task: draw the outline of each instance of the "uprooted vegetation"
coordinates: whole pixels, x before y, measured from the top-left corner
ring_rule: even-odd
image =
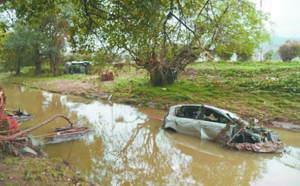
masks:
[[[108,82],[101,82],[89,75],[64,75],[56,78],[43,74],[39,76],[34,76],[25,73],[23,76],[10,78],[10,82],[59,93],[80,95],[89,98],[107,98],[112,94],[112,101],[117,102],[121,102],[143,106],[167,109],[171,105],[182,103],[201,103],[211,105],[229,110],[243,116],[260,119],[258,120],[265,124],[275,121],[291,122],[295,124],[300,124],[300,117],[298,113],[300,112],[300,75],[299,73],[300,69],[299,62],[284,63],[282,62],[249,62],[245,63],[233,62],[216,62],[215,65],[218,70],[218,75],[215,71],[212,63],[206,62],[193,64],[187,67],[186,71],[182,73],[174,84],[161,87],[150,87],[148,83],[149,79],[145,70],[136,70],[131,67],[121,69],[114,69],[115,75],[115,80]]]

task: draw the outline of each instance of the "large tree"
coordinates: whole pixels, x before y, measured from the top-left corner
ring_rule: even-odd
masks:
[[[29,26],[33,28],[38,32],[42,32],[47,38],[34,45],[34,51],[33,56],[37,73],[41,72],[41,65],[43,60],[48,59],[51,68],[54,75],[61,75],[60,68],[59,68],[65,47],[65,40],[68,35],[69,24],[71,24],[70,18],[73,11],[70,7],[70,3],[66,1],[39,0],[32,0],[28,1],[18,0],[11,0],[13,1],[8,1],[2,9],[6,10],[9,9],[15,12],[17,21],[25,25]]]
[[[78,9],[76,29],[85,34],[96,34],[101,39],[102,43],[109,44],[110,48],[117,48],[121,50],[125,50],[130,54],[137,65],[142,66],[149,71],[151,84],[155,86],[173,83],[177,76],[177,72],[182,70],[190,63],[195,61],[203,50],[214,51],[220,46],[225,47],[233,47],[239,55],[244,57],[250,54],[255,49],[252,47],[246,47],[245,45],[255,46],[255,44],[260,43],[266,38],[267,34],[262,24],[262,20],[268,18],[260,12],[256,10],[254,4],[246,0],[228,0],[224,1],[202,0],[193,1],[187,0],[178,1],[172,0],[155,0],[151,1],[135,0],[114,1],[80,0]],[[80,41],[78,36],[74,43]],[[202,43],[197,42],[201,39]],[[199,44],[203,46],[202,50]]]
[[[125,51],[130,55],[137,65],[147,69],[150,75],[150,81],[153,86],[169,84],[173,83],[176,78],[179,71],[183,70],[190,63],[194,62],[198,58],[200,53],[206,51],[217,52],[218,45],[232,47],[241,54],[249,54],[249,47],[239,47],[250,43],[253,46],[258,46],[266,37],[266,31],[263,26],[263,22],[267,17],[261,12],[256,10],[255,5],[247,0],[226,0],[222,1],[212,0],[153,0],[149,1],[141,0],[125,0],[121,1],[109,0],[74,0],[70,1],[75,9],[72,20],[71,29],[71,41],[74,47],[84,47],[85,49],[95,43],[95,37],[101,42],[108,52],[121,52]],[[56,0],[45,0],[41,1],[35,0],[31,0],[24,2],[20,0],[12,0],[11,3],[20,17],[36,19],[43,11],[61,12],[61,4],[66,4],[66,1]]]

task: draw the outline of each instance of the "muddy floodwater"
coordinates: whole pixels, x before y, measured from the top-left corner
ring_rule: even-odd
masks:
[[[226,150],[221,145],[205,139],[200,139],[166,131],[160,128],[164,124],[161,120],[167,111],[136,107],[115,103],[111,104],[93,100],[89,100],[78,97],[62,95],[16,86],[2,85],[6,93],[7,103],[6,108],[21,108],[34,116],[33,120],[22,123],[21,128],[26,129],[50,118],[56,114],[62,114],[74,120],[78,120],[76,124],[90,127],[95,131],[84,136],[79,140],[57,144],[47,145],[42,149],[51,157],[59,157],[70,163],[74,170],[98,185],[273,185],[300,185],[300,133],[281,130],[276,130],[280,135],[286,146],[286,152],[282,154],[259,154]],[[64,126],[68,123],[61,118],[33,132],[30,135],[37,136],[52,132],[54,128]]]

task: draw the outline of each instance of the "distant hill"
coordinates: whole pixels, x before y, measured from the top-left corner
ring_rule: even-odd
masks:
[[[270,43],[268,42],[262,44],[262,49],[263,53],[265,53],[271,50],[275,51],[274,52],[272,59],[275,60],[280,60],[280,57],[277,51],[278,51],[279,47],[284,44],[287,40],[295,40],[300,42],[300,37],[285,37],[275,36],[271,36],[271,41]]]
[[[274,45],[280,45],[284,44],[287,40],[295,40],[300,41],[300,37],[287,37],[273,36],[272,38],[271,36],[272,42]]]

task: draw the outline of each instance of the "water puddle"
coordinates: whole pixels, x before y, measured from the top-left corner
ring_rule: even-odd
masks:
[[[98,101],[88,100],[78,97],[55,94],[30,89],[18,86],[3,86],[7,97],[7,108],[22,108],[35,117],[32,121],[24,122],[20,127],[27,128],[46,120],[57,114],[62,114],[74,120],[78,120],[77,124],[94,128],[94,132],[88,135],[83,136],[80,140],[44,146],[44,150],[51,157],[59,157],[71,164],[74,170],[98,184],[109,185],[145,184],[154,185],[255,185],[298,185],[300,181],[300,133],[276,130],[281,136],[286,145],[287,152],[282,154],[257,154],[250,152],[231,151],[224,149],[218,144],[211,141],[165,131],[161,129],[163,122],[156,118],[163,118],[166,111],[131,106],[119,104],[109,104]],[[64,120],[58,120],[33,132],[33,136],[49,133],[56,127],[61,127],[67,124]]]

